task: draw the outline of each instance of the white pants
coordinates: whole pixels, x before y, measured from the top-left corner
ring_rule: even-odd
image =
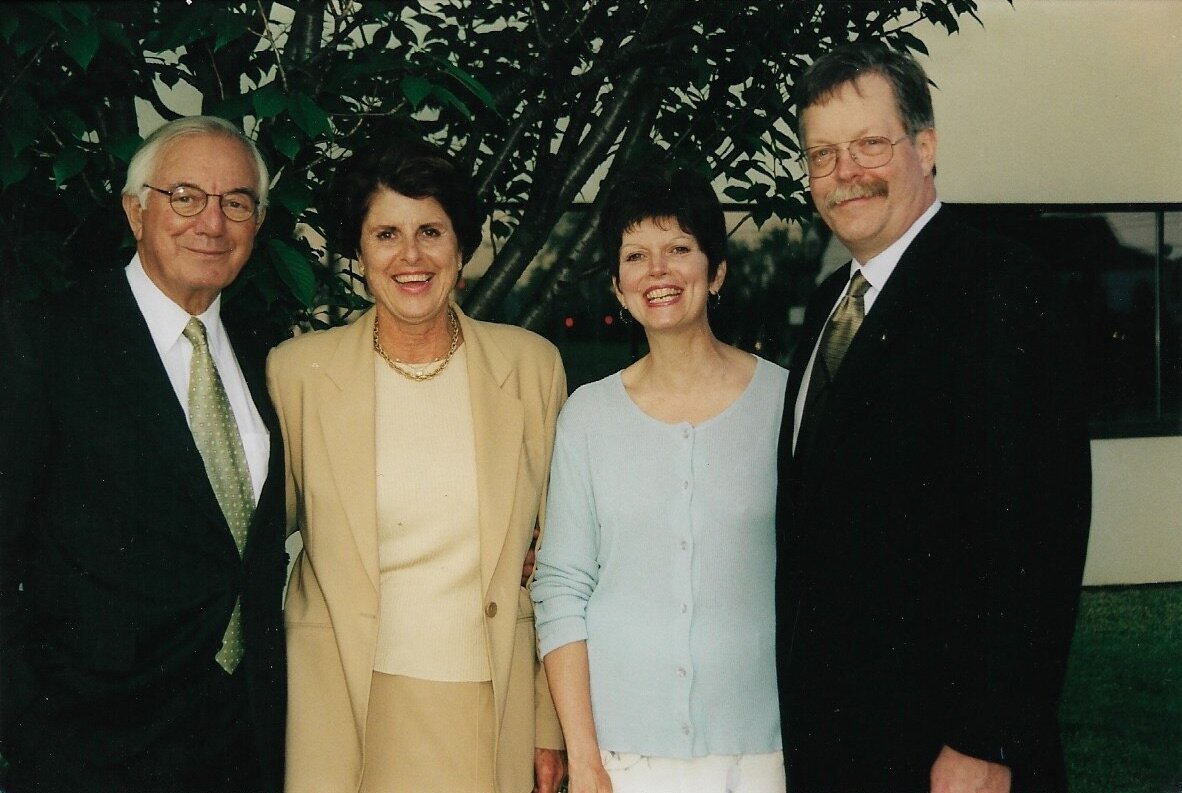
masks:
[[[617,752],[601,752],[604,767],[612,782],[614,793],[786,793],[784,764],[782,752],[740,755],[714,755],[686,760]]]

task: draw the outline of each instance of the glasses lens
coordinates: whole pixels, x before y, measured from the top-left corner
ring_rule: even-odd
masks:
[[[884,137],[872,136],[859,139],[850,143],[850,148],[855,160],[862,166],[866,168],[873,168],[880,167],[888,163],[892,157],[893,149],[891,141]]]
[[[208,197],[205,192],[195,187],[179,186],[171,190],[170,203],[175,212],[183,216],[192,216],[201,212],[206,205]]]
[[[221,199],[221,208],[228,219],[241,222],[253,217],[256,211],[257,203],[252,195],[246,193],[237,192],[225,194]]]
[[[835,168],[837,149],[825,145],[824,147],[816,147],[805,152],[802,159],[811,178],[819,178],[828,175]]]

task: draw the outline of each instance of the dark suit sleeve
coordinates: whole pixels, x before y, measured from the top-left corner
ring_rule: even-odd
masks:
[[[31,696],[32,686],[28,660],[29,620],[20,589],[29,560],[37,496],[36,485],[46,464],[48,427],[44,407],[43,381],[35,354],[33,313],[12,304],[0,307],[0,408],[0,581],[0,747],[6,746],[21,712]]]
[[[966,754],[1012,765],[1059,749],[1047,745],[1058,733],[1056,716],[1075,619],[1090,517],[1090,460],[1078,332],[1066,318],[1050,274],[1026,252],[1005,246],[994,251],[1002,266],[991,267],[975,295],[966,300],[966,348],[960,364],[959,386],[964,389],[959,463],[966,475],[963,521],[967,527],[962,583],[950,596],[961,601],[954,611],[962,622],[949,631],[962,642],[963,659],[975,659],[949,674],[954,696],[945,727],[947,744]]]

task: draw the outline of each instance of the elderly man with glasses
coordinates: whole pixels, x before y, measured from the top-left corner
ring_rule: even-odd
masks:
[[[137,245],[129,265],[32,304],[7,307],[0,317],[0,653],[0,750],[11,763],[10,793],[264,793],[281,791],[285,677],[280,599],[286,570],[282,446],[263,378],[268,339],[222,323],[220,294],[243,270],[264,216],[269,178],[254,144],[228,121],[194,116],[166,124],[147,139],[130,164],[121,202]]]
[[[1057,283],[1031,252],[1008,240],[960,224],[935,197],[937,139],[926,75],[911,57],[877,46],[848,46],[819,58],[797,86],[802,158],[817,211],[854,259],[820,284],[807,308],[801,341],[793,354],[781,437],[778,512],[778,661],[788,787],[794,793],[1066,793],[1066,784],[1056,716],[1074,624],[1090,516],[1090,464],[1078,339],[1065,320]]]

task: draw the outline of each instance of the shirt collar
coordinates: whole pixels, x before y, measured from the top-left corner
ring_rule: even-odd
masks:
[[[860,267],[864,277],[875,290],[882,290],[906,250],[914,239],[941,207],[942,203],[937,199],[925,210],[897,240],[880,253],[865,263],[860,263],[855,259],[851,262],[850,276]]]
[[[148,276],[137,253],[125,269],[126,275],[135,300],[144,317],[156,349],[162,357],[176,345],[189,321],[191,315],[165,295]],[[220,293],[205,312],[198,316],[206,328],[207,337],[211,350],[220,343],[223,332],[220,316]]]

